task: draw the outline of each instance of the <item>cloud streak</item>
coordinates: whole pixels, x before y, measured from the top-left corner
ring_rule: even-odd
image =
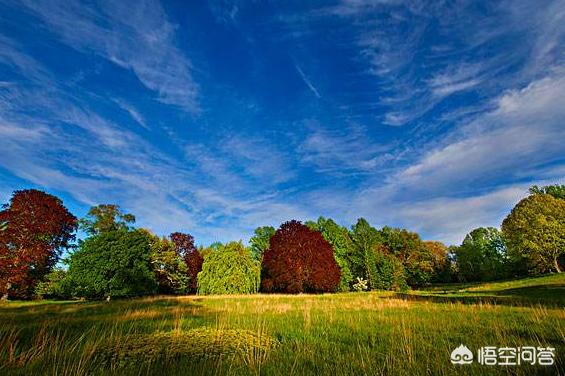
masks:
[[[317,98],[321,98],[321,96],[319,92],[316,88],[311,82],[310,80],[305,74],[298,64],[295,64],[296,71],[298,72],[301,78],[306,85],[309,89]]]
[[[145,87],[156,93],[159,101],[176,106],[192,113],[198,113],[200,109],[198,101],[199,86],[192,76],[192,63],[175,44],[175,25],[171,24],[159,2],[154,0],[135,1],[135,4],[111,1],[100,1],[94,6],[76,0],[66,1],[32,1],[26,0],[21,3],[43,21],[49,30],[59,36],[63,42],[83,53],[93,53],[127,70],[131,70]]]

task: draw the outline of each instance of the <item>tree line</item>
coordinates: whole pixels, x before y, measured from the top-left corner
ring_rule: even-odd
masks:
[[[118,205],[99,205],[91,208],[85,218],[77,219],[57,197],[35,189],[16,191],[0,211],[0,293],[3,299],[12,298],[27,299],[37,297],[62,299],[75,298],[99,299],[157,294],[245,294],[261,292],[270,293],[311,293],[380,290],[404,291],[436,283],[486,281],[562,271],[565,260],[565,184],[543,187],[532,186],[529,196],[520,201],[503,221],[501,230],[491,227],[474,229],[464,239],[461,245],[448,247],[441,242],[424,240],[416,233],[405,229],[386,227],[377,230],[361,217],[350,229],[324,217],[303,223],[293,220],[284,223],[277,229],[269,226],[257,227],[247,246],[240,242],[216,243],[198,248],[191,234],[176,232],[166,237],[157,236],[146,229],[135,227],[135,215],[123,212]],[[86,234],[85,239],[75,240],[78,229]]]

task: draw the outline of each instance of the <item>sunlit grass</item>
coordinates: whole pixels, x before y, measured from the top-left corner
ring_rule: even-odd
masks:
[[[502,302],[467,302],[447,297],[444,301],[416,300],[390,293],[373,292],[326,295],[273,295],[206,297],[151,297],[126,301],[98,302],[11,302],[0,306],[0,374],[82,375],[87,374],[252,374],[285,375],[319,374],[330,375],[354,374],[379,375],[515,374],[519,375],[564,374],[565,308],[559,305],[561,296],[550,302],[518,299],[521,304]],[[450,352],[462,343],[473,349],[483,346],[552,346],[557,348],[557,367],[522,367],[453,366],[449,360]],[[506,289],[529,288],[534,281],[509,284]],[[500,284],[495,284],[482,290],[487,296],[493,291],[504,291]],[[551,276],[551,287],[561,283]]]

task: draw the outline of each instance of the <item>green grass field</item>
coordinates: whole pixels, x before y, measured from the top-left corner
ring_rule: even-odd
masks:
[[[544,375],[565,375],[565,275],[552,275],[545,277],[485,284],[440,286],[403,295],[391,293],[352,293],[328,295],[272,295],[201,297],[159,297],[107,302],[10,302],[0,305],[0,374],[42,375],[127,374],[187,374],[344,375]],[[511,347],[526,346],[556,347],[556,366],[517,366],[451,365],[450,352],[462,343],[474,351],[481,346]]]

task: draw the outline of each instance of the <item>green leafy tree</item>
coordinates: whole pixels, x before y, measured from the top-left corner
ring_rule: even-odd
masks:
[[[354,267],[356,261],[355,256],[356,249],[348,229],[335,223],[332,219],[327,219],[323,217],[320,217],[317,222],[307,222],[306,225],[312,229],[320,232],[326,241],[330,243],[334,251],[334,257],[341,271],[341,279],[338,287],[338,291],[349,291],[353,280],[353,276],[352,267]]]
[[[535,185],[528,190],[532,194],[547,194],[552,196],[555,198],[565,200],[565,185],[552,185],[540,187],[539,187]]]
[[[35,295],[40,298],[55,299],[66,299],[72,296],[72,289],[67,278],[67,272],[60,268],[55,268],[45,276],[44,280],[38,283],[35,289]]]
[[[263,226],[255,229],[254,234],[250,239],[249,243],[251,247],[251,250],[253,258],[258,261],[261,261],[263,253],[268,249],[270,245],[270,241],[271,237],[275,234],[275,228],[270,226]]]
[[[453,281],[454,272],[452,266],[451,256],[448,247],[444,244],[437,241],[424,241],[423,243],[432,260],[434,273],[432,277],[432,282],[439,283],[448,283]]]
[[[353,225],[350,233],[354,246],[354,252],[351,258],[351,270],[353,275],[358,276],[359,275],[368,280],[370,289],[376,289],[378,271],[376,263],[375,248],[377,245],[381,244],[382,240],[379,231],[370,225],[364,218],[360,218],[355,225]]]
[[[114,297],[128,297],[156,293],[158,286],[151,264],[151,241],[146,232],[138,230],[128,231],[124,229],[105,231],[86,239],[70,257],[68,261],[69,267],[67,276],[73,288],[73,295],[79,297],[93,298]]]
[[[224,244],[222,242],[218,241],[216,241],[209,245],[208,249],[212,251],[216,251],[224,247]]]
[[[467,282],[472,281],[487,281],[499,279],[506,277],[506,246],[502,234],[498,229],[491,227],[486,228],[482,227],[474,230],[467,234],[460,247],[456,248],[455,253],[460,279]]]
[[[202,271],[198,275],[198,294],[204,295],[219,294],[248,294],[257,292],[260,284],[260,265],[252,259],[249,249],[246,249],[241,242],[231,242],[224,245],[217,250],[210,253],[205,257],[202,267]]]
[[[194,244],[194,237],[190,234],[175,232],[169,236],[175,247],[177,253],[183,260],[186,266],[186,270],[189,280],[188,291],[195,294],[197,290],[197,275],[202,269],[203,257]]]
[[[503,233],[509,247],[510,257],[514,259],[522,257],[526,259],[536,272],[547,272],[553,270],[562,273],[562,269],[558,259],[565,254],[565,200],[558,199],[548,194],[534,194],[518,202],[507,218],[503,221],[502,228]]]
[[[151,263],[158,285],[158,292],[164,294],[184,294],[189,292],[189,283],[190,279],[188,273],[186,264],[183,259],[178,253],[174,243],[171,240],[164,237],[160,238],[146,230],[138,230],[145,231],[150,243],[151,257],[150,256]]]
[[[79,221],[80,228],[90,235],[95,235],[103,232],[124,229],[130,229],[129,225],[135,223],[135,216],[131,214],[123,213],[118,205],[106,204],[100,204],[89,209],[87,216]]]
[[[384,227],[381,232],[382,243],[388,253],[394,256],[401,261],[406,270],[408,284],[412,286],[421,286],[431,283],[435,273],[434,266],[434,256],[428,249],[418,234],[404,229]]]
[[[404,292],[408,290],[408,286],[407,282],[405,269],[401,261],[396,257],[388,252],[384,245],[379,245],[374,248],[376,264],[376,276],[374,282],[374,289],[384,290],[388,290]]]

